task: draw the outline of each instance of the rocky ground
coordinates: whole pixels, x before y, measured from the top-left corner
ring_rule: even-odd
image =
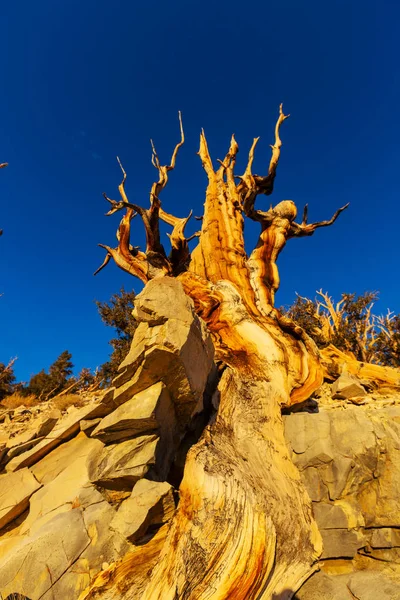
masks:
[[[186,450],[195,442],[218,404],[213,393],[217,378],[211,339],[177,282],[171,279],[155,295],[152,281],[138,299],[135,312],[140,323],[130,352],[121,367],[112,389],[87,396],[83,407],[57,411],[50,403],[31,408],[0,409],[0,592],[3,598],[13,593],[23,594],[31,600],[136,598],[128,590],[134,579],[136,594],[145,584],[146,574],[139,568],[145,551],[147,569],[155,563],[178,500]],[[297,600],[393,600],[400,599],[400,395],[394,388],[386,389],[370,380],[361,380],[344,372],[334,383],[325,383],[312,399],[284,414],[287,443],[313,503],[314,513],[325,543],[319,569],[296,594]],[[123,572],[117,583],[115,572]]]

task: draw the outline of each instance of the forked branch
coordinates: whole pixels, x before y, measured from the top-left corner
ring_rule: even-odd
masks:
[[[257,196],[260,194],[270,195],[273,191],[275,177],[279,160],[282,143],[280,136],[280,130],[281,124],[291,115],[284,115],[282,103],[279,108],[279,115],[275,127],[275,143],[271,145],[272,153],[267,176],[252,175],[252,168],[255,148],[258,142],[259,138],[255,138],[249,152],[248,160],[245,172],[238,187],[242,195],[243,201],[243,208],[245,215],[254,220],[261,221],[268,217],[268,213],[254,210],[254,204]]]
[[[348,203],[337,210],[334,214],[331,219],[318,222],[311,224],[307,224],[307,220],[308,208],[306,204],[303,215],[303,220],[301,224],[299,224],[293,221],[290,229],[288,237],[299,237],[310,236],[314,233],[317,228],[330,226],[335,222],[338,217],[349,205]]]
[[[126,213],[122,219],[117,234],[119,243],[118,247],[113,249],[104,245],[100,245],[107,250],[107,254],[101,266],[96,270],[95,275],[106,266],[112,257],[119,266],[126,271],[137,276],[145,282],[158,274],[170,274],[173,270],[173,266],[169,263],[163,246],[160,240],[159,224],[161,205],[159,198],[159,194],[168,182],[168,172],[174,169],[178,151],[184,142],[184,135],[181,115],[179,111],[179,118],[181,138],[179,143],[175,146],[169,165],[161,165],[154,145],[152,141],[152,163],[159,172],[159,180],[153,183],[150,194],[150,207],[146,209],[134,203],[130,203],[125,190],[126,172],[119,158],[117,157],[123,176],[122,182],[118,187],[121,199],[118,201],[110,199],[104,192],[103,197],[111,204],[111,209],[105,214],[108,216],[126,208]],[[136,214],[140,215],[144,225],[146,234],[146,249],[145,254],[130,245],[130,222]],[[182,241],[178,251],[180,255],[185,243]],[[180,229],[178,225],[176,232],[174,239],[179,235]],[[181,230],[182,235],[187,218]],[[188,256],[184,260],[186,264]],[[167,216],[173,219],[172,215]],[[178,260],[182,260],[181,255]]]

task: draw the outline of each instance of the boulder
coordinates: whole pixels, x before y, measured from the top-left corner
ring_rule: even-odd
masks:
[[[313,502],[314,514],[324,541],[323,558],[353,558],[357,553],[365,554],[380,561],[398,563],[397,553],[399,548],[400,510],[398,499],[400,495],[400,406],[396,405],[377,409],[371,404],[364,407],[349,406],[339,409],[321,408],[318,414],[297,413],[284,416],[286,437],[293,461],[299,469],[301,477]]]
[[[362,533],[354,529],[350,530],[346,529],[320,529],[323,541],[323,551],[321,559],[342,558],[354,558],[359,548],[363,547],[365,544],[365,540]]]
[[[79,458],[83,458],[89,456],[92,452],[103,448],[103,444],[96,440],[89,438],[82,432],[71,440],[60,445],[54,449],[47,455],[34,465],[30,469],[38,481],[45,485],[53,480]]]
[[[333,575],[322,572],[318,572],[307,580],[296,594],[293,600],[400,600],[400,582],[399,577],[393,577],[386,573],[369,570],[364,570],[354,573],[350,573],[338,575]]]
[[[313,502],[313,510],[314,516],[318,524],[319,529],[341,529],[349,527],[347,516],[342,507],[337,505],[319,502]]]
[[[370,571],[361,571],[350,575],[347,585],[353,596],[359,600],[400,600],[400,579],[396,580],[383,573],[378,573]]]
[[[42,487],[30,500],[29,513],[20,530],[21,534],[37,531],[50,519],[56,514],[71,511],[71,509],[79,507],[83,509],[91,505],[102,501],[103,497],[89,481],[87,461],[88,456],[85,452],[74,460],[53,479]],[[94,443],[89,456],[96,456],[102,451],[103,444],[96,440],[90,440]]]
[[[128,439],[138,435],[148,434],[154,432],[162,431],[163,436],[171,439],[175,428],[174,413],[174,408],[171,402],[170,395],[166,387],[161,381],[136,394],[110,414],[101,420],[92,433],[91,437],[99,439],[105,443]]]
[[[156,455],[159,438],[155,435],[148,435],[134,438],[114,445],[106,446],[101,453],[88,459],[88,469],[90,481],[96,484],[109,489],[132,489],[136,482],[154,469],[156,462]]]
[[[332,399],[349,399],[358,397],[362,397],[366,395],[366,391],[359,381],[355,376],[344,373],[332,384]]]
[[[11,522],[28,508],[30,497],[42,487],[42,486],[27,468],[17,472],[0,475],[0,530]]]
[[[80,421],[98,417],[105,416],[104,407],[98,404],[91,404],[78,409],[75,408],[61,419],[50,433],[32,449],[20,455],[13,458],[6,466],[6,471],[15,471],[27,466],[29,467],[35,464],[60,444],[74,437],[80,431]]]
[[[90,544],[90,539],[85,526],[82,511],[77,508],[66,514],[57,515],[32,535],[22,536],[19,541],[7,555],[3,556],[0,565],[0,589],[4,598],[13,593],[21,593],[34,600],[46,597],[45,595],[79,557]],[[74,598],[71,595],[60,593],[57,598]],[[80,576],[78,572],[75,576],[75,583]],[[47,595],[48,600],[55,596]]]
[[[119,372],[113,383],[116,389],[102,400],[104,404],[116,406],[121,405],[136,394],[160,381],[164,383],[170,392],[179,423],[183,427],[187,424],[192,414],[201,410],[203,395],[209,375],[213,368],[214,348],[209,334],[204,323],[195,313],[193,303],[186,295],[180,282],[167,277],[150,281],[135,301],[135,314],[140,323],[135,333],[130,351],[120,367]]]
[[[102,419],[101,418],[97,418],[96,419],[84,420],[80,421],[80,430],[84,432],[88,435],[92,432],[95,427],[100,423]]]
[[[317,572],[303,584],[303,585],[296,593],[293,600],[354,600],[354,598],[347,587],[347,576],[334,576],[321,572]]]
[[[369,541],[371,548],[391,548],[400,547],[400,530],[391,528],[381,528],[377,529],[368,530],[369,536],[370,534]]]
[[[141,479],[135,486],[130,497],[122,503],[118,510],[116,515],[111,523],[111,528],[120,533],[132,542],[136,542],[144,536],[150,526],[159,526],[168,521],[173,515],[175,508],[172,486],[166,482],[158,482]]]

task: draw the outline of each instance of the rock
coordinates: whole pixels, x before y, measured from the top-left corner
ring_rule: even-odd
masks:
[[[213,367],[214,348],[209,334],[204,323],[195,313],[193,303],[186,295],[180,282],[167,277],[150,281],[135,301],[136,315],[140,323],[135,333],[130,352],[119,368],[120,373],[113,382],[115,389],[113,395],[103,399],[104,403],[119,405],[130,399],[135,394],[161,381],[166,385],[172,397],[179,423],[183,427],[187,424],[192,414],[202,410],[202,399],[208,377]]]
[[[370,534],[369,541],[372,548],[389,548],[400,547],[400,532],[398,529],[388,528],[380,528],[378,529],[369,530],[368,533]]]
[[[68,414],[64,418],[60,419],[55,428],[40,442],[32,449],[12,459],[6,466],[6,471],[15,471],[27,466],[32,466],[48,454],[56,447],[60,444],[76,435],[80,429],[80,421],[98,417],[100,412],[104,414],[104,407],[97,405],[88,405],[78,409],[75,408]]]
[[[354,598],[349,591],[346,584],[347,576],[334,576],[321,572],[317,572],[303,584],[303,586],[297,592],[293,600],[354,600]]]
[[[41,488],[41,483],[38,482],[29,470],[26,468],[14,473],[0,475],[0,530],[11,522],[28,508],[29,499],[35,492]]]
[[[366,391],[359,381],[355,376],[349,375],[344,373],[333,383],[332,388],[332,399],[350,399],[354,397],[364,396],[366,395]]]
[[[61,411],[54,410],[29,424],[28,428],[24,431],[8,439],[6,447],[7,458],[7,462],[15,456],[17,456],[30,449],[41,441],[54,427],[61,415]]]
[[[359,485],[357,500],[363,513],[366,527],[400,527],[400,506],[398,500],[400,493],[400,406],[394,406],[375,411],[370,413],[375,435],[375,450],[377,457],[376,463],[370,465],[370,477],[368,485]]]
[[[91,482],[109,489],[131,489],[138,480],[142,478],[153,469],[156,463],[156,455],[159,438],[155,435],[147,435],[128,440],[114,445],[106,446],[101,454],[89,458],[88,465],[89,477]]]
[[[95,427],[100,423],[102,419],[100,418],[95,418],[97,419],[85,420],[80,421],[80,430],[88,435],[92,432]]]
[[[144,536],[146,532],[151,525],[160,525],[166,522],[172,517],[175,510],[175,505],[172,490],[172,486],[166,482],[157,482],[141,479],[135,486],[129,499],[125,500],[121,505],[116,515],[111,523],[111,528],[125,536],[130,541],[135,542]]]
[[[181,283],[175,279],[167,277],[159,280],[154,279],[147,284],[145,288],[135,299],[135,307],[133,313],[136,318],[139,322],[145,322],[154,325],[162,324],[169,320],[179,319],[186,323],[191,324],[195,315],[194,306],[192,300],[185,294]]]
[[[42,484],[47,484],[53,480],[79,458],[83,458],[89,456],[93,451],[102,449],[103,444],[96,440],[89,438],[83,433],[79,433],[75,438],[58,446],[47,455],[29,469]]]
[[[359,491],[366,482],[374,479],[374,473],[378,467],[380,452],[377,443],[374,423],[366,412],[358,407],[350,407],[345,410],[322,410],[317,414],[299,413],[284,416],[286,438],[292,451],[292,459],[301,472],[303,479],[311,498],[321,499],[322,481],[328,491],[328,498],[332,500],[342,498]],[[305,471],[311,469],[317,469],[318,475],[313,471],[311,476],[305,475]],[[317,484],[319,489],[312,487]]]
[[[353,404],[358,405],[362,405],[366,403],[368,399],[368,397],[366,396],[359,396],[355,397],[352,397],[348,400]]]
[[[46,522],[56,514],[71,511],[71,509],[79,507],[84,509],[93,504],[103,501],[103,497],[90,482],[87,463],[89,456],[84,452],[70,463],[55,478],[41,488],[30,500],[29,513],[20,530],[21,534],[37,531]],[[91,449],[89,457],[96,456],[102,452],[103,444],[96,440],[90,440],[94,443]]]
[[[347,517],[342,507],[320,502],[313,502],[313,513],[318,525],[319,529],[339,529],[348,528],[349,525]]]
[[[323,551],[321,559],[334,558],[353,558],[356,554],[358,549],[364,546],[365,544],[364,536],[359,532],[355,530],[339,529],[320,529],[323,541]]]
[[[392,579],[384,573],[377,573],[365,571],[361,571],[350,575],[347,585],[354,597],[360,600],[400,600],[400,582]]]
[[[55,517],[32,536],[22,536],[18,544],[13,547],[12,551],[2,558],[0,566],[0,588],[3,598],[12,593],[23,594],[35,600],[43,597],[70,567],[90,544],[90,539],[86,530],[81,509],[75,509],[66,514],[60,514]],[[61,588],[58,598],[73,598],[74,596],[62,593]],[[77,573],[75,577],[75,582],[81,576]],[[48,599],[52,598],[51,594]]]
[[[90,436],[107,443],[128,439],[138,435],[147,434],[161,430],[167,438],[171,439],[175,428],[174,410],[169,393],[163,382],[159,382],[135,395],[110,414],[101,420]]]
[[[90,567],[90,575],[91,577],[100,570],[104,561],[111,563],[118,559],[126,553],[130,547],[124,536],[117,532],[110,529],[111,524],[116,515],[116,511],[105,500],[88,506],[83,513],[85,526],[90,539],[90,543],[80,558],[87,560]]]

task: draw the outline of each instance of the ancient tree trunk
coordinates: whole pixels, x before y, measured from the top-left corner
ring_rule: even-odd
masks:
[[[229,151],[217,170],[213,167],[204,133],[201,134],[199,154],[208,177],[204,214],[196,248],[190,253],[183,231],[188,218],[177,218],[162,211],[159,195],[167,183],[169,171],[174,168],[177,152],[184,139],[181,126],[181,142],[176,146],[170,165],[161,166],[153,145],[153,163],[159,173],[159,180],[152,185],[149,210],[129,203],[125,191],[126,172],[120,186],[121,202],[108,199],[112,206],[110,213],[126,208],[118,233],[119,247],[102,246],[108,251],[102,269],[112,256],[120,267],[146,282],[155,277],[177,276],[212,335],[218,361],[225,365],[219,387],[219,407],[215,420],[208,425],[199,442],[191,448],[186,461],[178,508],[157,563],[141,598],[145,600],[170,599],[205,600],[290,598],[311,572],[321,550],[321,539],[311,513],[310,501],[286,449],[280,407],[303,401],[322,383],[322,375],[317,348],[304,331],[274,308],[274,295],[280,284],[276,261],[288,238],[313,235],[315,228],[332,224],[344,207],[329,221],[308,225],[306,208],[300,225],[295,222],[297,211],[294,201],[286,200],[265,212],[254,208],[258,194],[271,195],[281,148],[280,127],[285,118],[281,106],[268,173],[265,177],[252,174],[252,162],[257,139],[253,143],[244,175],[238,178],[233,174],[238,145],[232,137]],[[245,254],[243,234],[245,216],[261,223],[260,237],[251,256]],[[135,214],[140,214],[146,230],[147,244],[145,253],[130,245],[130,222]],[[158,223],[160,218],[172,226],[171,253],[167,256],[160,240]]]

